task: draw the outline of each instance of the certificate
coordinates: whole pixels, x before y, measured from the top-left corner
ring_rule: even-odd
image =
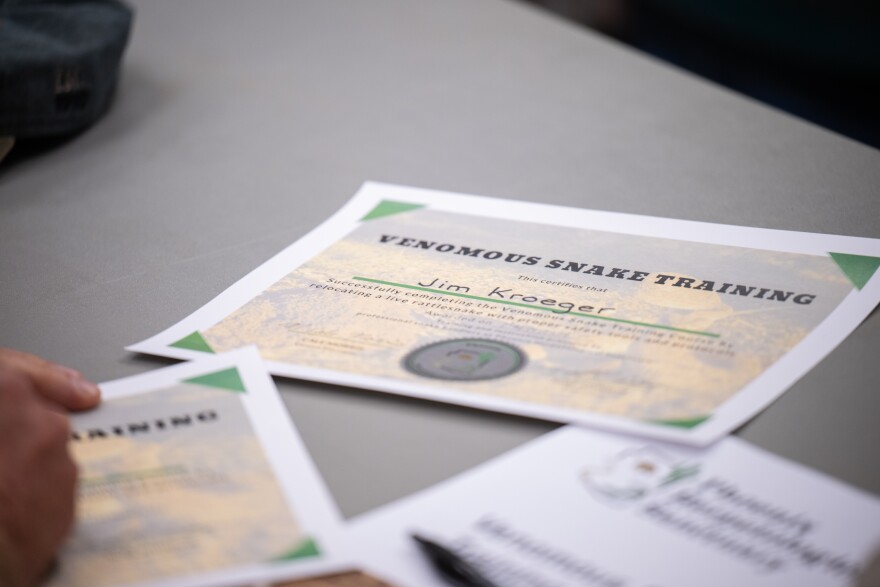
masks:
[[[402,394],[564,422],[581,423],[697,444],[713,442],[757,413],[823,357],[863,320],[880,299],[880,240],[778,231],[582,210],[370,183],[324,224],[265,263],[196,312],[155,337],[129,347],[136,351],[186,359],[254,343],[274,374]]]
[[[105,401],[96,411],[71,415],[71,449],[80,471],[74,533],[62,550],[57,571],[47,584],[51,587],[100,587],[128,585],[171,587],[237,585],[267,576],[297,576],[335,568],[339,558],[338,513],[293,427],[257,352],[251,347],[101,385]]]
[[[351,532],[363,564],[381,572],[396,584],[445,587],[410,535],[425,536],[456,553],[495,584],[507,586],[602,587],[788,587],[851,587],[880,545],[880,500],[731,437],[703,450],[647,441],[569,426],[553,432],[458,477],[357,518],[351,521]]]

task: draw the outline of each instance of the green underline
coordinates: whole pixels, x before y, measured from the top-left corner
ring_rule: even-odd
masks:
[[[111,473],[102,477],[86,478],[80,480],[80,485],[87,487],[109,483],[125,482],[133,480],[140,480],[158,477],[164,477],[183,474],[187,470],[182,466],[168,466],[160,468],[119,473]]]
[[[559,315],[569,315],[592,319],[608,321],[671,331],[715,338],[720,338],[720,334],[691,330],[663,325],[646,323],[629,320],[575,312],[559,312],[549,308],[537,306],[531,304],[483,297],[473,295],[428,288],[363,277],[355,276],[351,279],[367,282],[415,290],[482,301],[498,304],[502,304],[527,308],[532,310],[547,311]]]

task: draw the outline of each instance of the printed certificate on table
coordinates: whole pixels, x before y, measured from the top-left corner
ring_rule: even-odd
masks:
[[[105,401],[94,411],[71,415],[71,449],[80,471],[75,530],[62,550],[56,572],[46,585],[50,587],[95,587],[124,586],[179,587],[242,585],[263,578],[301,576],[337,568],[341,555],[338,535],[339,515],[292,425],[278,394],[255,349],[251,347],[101,385]]]
[[[852,587],[880,547],[880,500],[830,478],[770,454],[737,439],[730,437],[704,450],[566,426],[435,487],[351,520],[352,545],[366,567],[382,574],[395,584],[440,587],[446,586],[410,535],[415,532],[453,551],[493,583],[507,587],[789,587]]]
[[[159,335],[132,346],[129,350],[187,359],[255,343],[273,374],[402,394],[564,422],[581,423],[702,445],[716,440],[763,409],[847,336],[880,301],[880,240],[780,231],[600,212],[369,183],[333,217],[229,288],[207,305]]]

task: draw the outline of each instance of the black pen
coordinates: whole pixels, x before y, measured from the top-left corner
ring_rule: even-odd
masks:
[[[498,587],[471,564],[449,549],[435,542],[417,534],[410,534],[438,572],[447,582],[458,587]]]

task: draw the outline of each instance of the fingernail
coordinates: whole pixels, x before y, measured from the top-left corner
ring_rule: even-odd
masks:
[[[100,395],[100,390],[98,386],[84,378],[81,372],[65,366],[59,366],[64,373],[65,373],[77,394],[89,401],[93,400]]]
[[[80,376],[74,383],[78,393],[86,397],[91,398],[98,396],[100,393],[98,386]]]
[[[75,381],[82,378],[82,374],[78,371],[74,369],[64,366],[59,365],[60,370],[66,374],[71,381]]]

